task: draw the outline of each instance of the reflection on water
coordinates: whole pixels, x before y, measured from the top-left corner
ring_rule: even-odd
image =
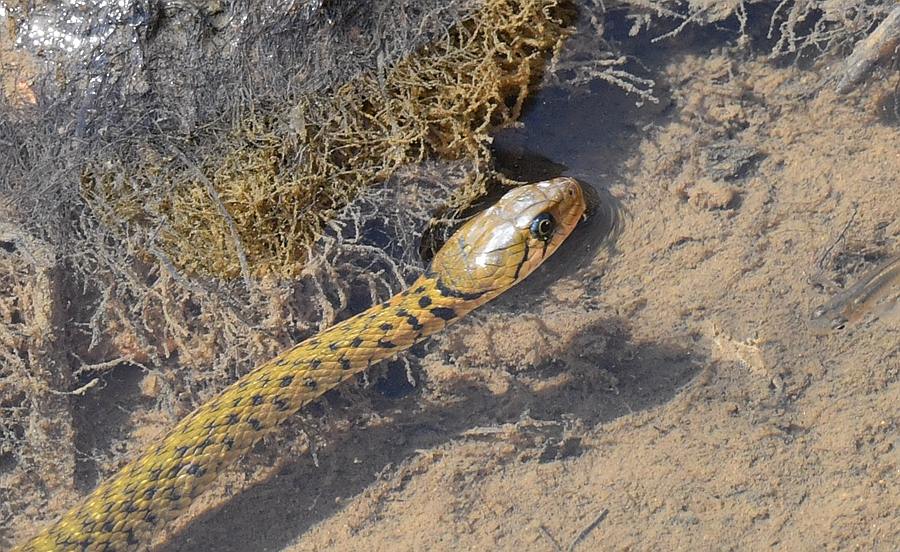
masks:
[[[524,164],[520,158],[516,162],[520,169],[532,171],[537,167],[543,168],[555,165],[563,168],[562,173],[606,188],[613,184],[609,179],[617,165],[628,158],[641,138],[639,128],[663,112],[669,106],[668,102],[639,102],[640,98],[613,85],[602,82],[596,82],[586,86],[577,94],[556,88],[541,89],[521,119],[522,125],[501,131],[495,136],[494,149],[507,153],[506,158],[527,157],[531,160]],[[528,152],[540,152],[540,157],[524,155]]]
[[[34,48],[40,51],[53,50],[69,54],[86,60],[111,37],[117,28],[136,28],[147,23],[149,19],[149,6],[141,2],[133,2],[129,0],[103,0],[95,2],[77,0],[73,2],[66,1],[41,3],[22,21],[15,45]],[[138,42],[135,35],[133,41]]]

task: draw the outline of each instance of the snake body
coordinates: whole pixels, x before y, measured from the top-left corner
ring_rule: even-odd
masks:
[[[300,408],[354,374],[423,340],[520,281],[557,249],[582,217],[586,206],[579,183],[569,178],[559,178],[512,189],[496,204],[465,224],[436,255],[422,276],[412,286],[387,301],[315,335],[261,365],[184,418],[157,442],[104,482],[69,512],[16,551],[125,551],[146,547],[152,535],[181,513],[213,481],[217,474]]]

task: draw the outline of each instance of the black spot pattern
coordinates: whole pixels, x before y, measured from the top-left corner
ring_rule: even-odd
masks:
[[[449,321],[458,317],[454,309],[445,307],[435,307],[429,311],[436,317],[441,319],[445,321]]]
[[[420,323],[417,317],[413,315],[409,315],[407,318],[408,323],[414,331],[418,331],[425,327],[421,324]]]
[[[190,485],[198,485],[201,478],[220,470],[220,464],[206,464],[205,456],[211,454],[228,458],[247,449],[248,443],[257,441],[279,424],[288,415],[275,413],[293,411],[306,404],[323,391],[348,378],[352,373],[391,355],[393,348],[406,348],[413,339],[418,342],[441,325],[432,318],[449,322],[460,317],[454,308],[439,305],[454,304],[448,297],[470,299],[457,290],[441,289],[441,281],[436,276],[371,310],[343,322],[317,338],[292,348],[239,382],[230,392],[251,386],[256,389],[221,396],[220,401],[206,404],[204,416],[179,428],[191,445],[176,447],[179,441],[155,450],[159,456],[171,455],[166,461],[168,469],[144,468],[142,483],[113,490],[100,508],[105,508],[108,512],[78,537],[78,546],[83,548],[92,545],[108,551],[121,548],[125,539],[146,539],[147,525],[166,524],[165,517],[134,505],[150,502],[175,503],[187,496]],[[137,521],[135,533],[117,524],[123,511],[137,513],[128,518],[129,523]],[[115,534],[116,544],[101,542]],[[184,486],[185,475],[198,479]],[[299,386],[292,387],[295,378]],[[55,541],[58,545],[65,536]],[[331,372],[339,366],[340,372]]]

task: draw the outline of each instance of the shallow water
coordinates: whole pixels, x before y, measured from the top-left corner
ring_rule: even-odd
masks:
[[[895,126],[878,122],[880,95],[891,92],[896,76],[844,98],[825,90],[810,97],[828,75],[732,59],[725,55],[677,56],[659,72],[672,91],[673,107],[628,133],[594,115],[607,98],[600,92],[543,115],[537,106],[524,120],[538,129],[516,144],[547,157],[538,168],[562,164],[609,186],[629,214],[612,256],[597,250],[589,266],[564,275],[544,291],[523,285],[439,338],[439,350],[425,359],[431,397],[463,399],[470,428],[410,457],[296,541],[291,550],[428,549],[552,549],[541,528],[566,546],[605,509],[610,513],[580,544],[580,550],[766,549],[893,549],[896,542],[900,463],[895,405],[900,397],[895,326],[870,319],[844,333],[817,337],[806,331],[810,312],[829,297],[810,283],[816,275],[842,279],[851,258],[862,259],[872,250],[897,249],[895,176],[900,164]],[[582,262],[577,253],[560,264]]]
[[[497,137],[497,148],[516,153],[515,170],[541,173],[561,170],[606,190],[620,208],[621,227],[609,244],[603,227],[585,226],[543,271],[415,351],[414,356],[373,373],[373,380],[415,382],[401,392],[374,385],[331,395],[287,427],[289,445],[270,443],[231,473],[191,511],[199,516],[159,550],[514,550],[552,550],[545,531],[565,547],[605,509],[610,512],[576,550],[848,549],[894,549],[899,530],[900,456],[895,410],[900,396],[896,326],[869,319],[843,333],[812,337],[805,327],[811,311],[828,298],[809,283],[819,274],[839,280],[872,250],[896,250],[898,204],[894,180],[900,166],[896,123],[881,119],[877,107],[896,84],[895,74],[845,98],[821,89],[828,74],[744,59],[682,42],[663,62],[646,69],[668,92],[660,103],[633,109],[636,98],[597,82],[574,94],[554,88],[541,92],[523,120],[525,127]],[[123,402],[144,402],[133,380]],[[305,450],[304,432],[312,433],[313,454]]]

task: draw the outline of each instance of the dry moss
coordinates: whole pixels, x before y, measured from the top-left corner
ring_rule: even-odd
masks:
[[[239,114],[237,126],[219,154],[192,163],[173,145],[145,144],[134,160],[109,160],[88,166],[83,177],[84,194],[105,220],[134,236],[146,231],[138,249],[157,247],[184,272],[225,276],[297,275],[324,222],[365,187],[383,182],[400,167],[435,154],[447,159],[469,158],[481,169],[488,167],[488,132],[517,119],[531,87],[540,76],[546,55],[560,48],[573,13],[558,0],[491,0],[440,38],[393,66],[355,79],[330,92],[302,94],[293,106],[247,107]],[[471,197],[473,189],[461,195]]]
[[[48,497],[71,489],[73,460],[72,427],[67,397],[53,390],[67,387],[70,383],[65,372],[55,369],[53,319],[56,302],[52,274],[55,260],[50,248],[4,222],[0,222],[0,527],[6,527],[10,520],[24,512],[33,515],[47,507]],[[37,486],[32,479],[35,473],[46,474]]]

